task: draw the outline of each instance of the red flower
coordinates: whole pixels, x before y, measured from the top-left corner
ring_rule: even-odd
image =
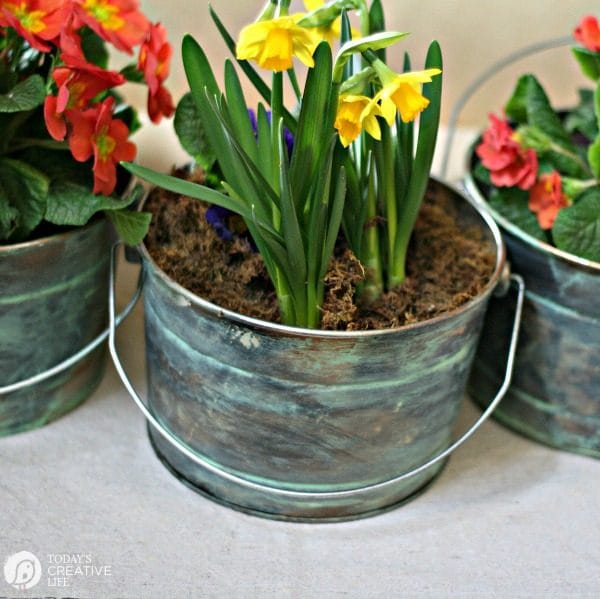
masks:
[[[514,138],[514,132],[507,122],[490,113],[490,125],[483,135],[483,142],[476,148],[476,152],[482,163],[489,170],[492,183],[498,187],[508,187],[517,186],[522,189],[530,189],[534,184],[537,176],[538,162],[536,152],[532,149],[524,149]]]
[[[0,26],[12,26],[32,47],[42,52],[49,52],[53,48],[48,42],[54,39],[59,35],[64,24],[68,18],[68,12],[71,8],[71,4],[62,0],[3,0],[0,4]]]
[[[152,121],[156,123],[160,121],[161,116],[171,117],[175,109],[171,95],[162,85],[169,73],[169,65],[172,54],[172,47],[167,41],[166,31],[161,24],[153,24],[150,29],[147,36],[140,49],[138,67],[143,73],[149,89],[148,102],[148,113]]]
[[[44,106],[44,114],[48,131],[53,138],[59,140],[64,139],[66,132],[65,111],[72,109],[82,110],[87,107],[88,103],[102,91],[123,84],[126,79],[120,74],[112,71],[108,71],[88,63],[76,56],[70,56],[62,55],[65,66],[57,67],[51,74],[58,87],[58,93],[56,97],[51,96],[47,97]],[[62,119],[63,125],[59,124]]]
[[[78,21],[88,26],[102,38],[111,43],[117,48],[131,54],[133,47],[139,45],[144,39],[150,26],[149,22],[143,14],[138,9],[139,4],[137,0],[73,0],[75,13]]]
[[[573,32],[574,38],[580,43],[592,52],[600,52],[600,29],[598,21],[596,17],[589,15],[584,17],[583,17],[579,24]]]
[[[68,117],[73,126],[72,132],[69,138],[69,145],[72,153],[76,160],[85,161],[94,155],[94,193],[111,194],[116,184],[116,164],[121,161],[132,161],[136,154],[136,147],[132,142],[128,141],[129,131],[125,123],[121,120],[112,118],[114,99],[110,96],[100,104],[84,111],[68,110]]]
[[[531,189],[529,193],[529,209],[536,214],[538,222],[541,228],[545,230],[551,229],[559,211],[570,204],[569,200],[566,195],[562,192],[562,183],[560,175],[556,170],[549,173],[541,175],[538,181]]]
[[[149,117],[153,123],[158,123],[162,116],[169,117],[174,113],[175,109],[171,95],[167,89],[163,86],[160,86],[156,94],[149,93],[147,106]]]

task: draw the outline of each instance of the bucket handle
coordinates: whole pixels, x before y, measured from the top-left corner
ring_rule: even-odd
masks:
[[[526,57],[548,50],[568,45],[574,40],[570,35],[541,41],[521,48],[505,56],[493,63],[476,77],[466,88],[453,105],[448,122],[446,139],[443,149],[440,171],[440,176],[443,181],[447,178],[450,156],[459,117],[466,104],[479,89],[492,77],[508,66]]]
[[[511,381],[520,326],[525,288],[523,280],[519,275],[511,274],[509,279],[516,287],[518,292],[504,378],[503,382],[495,397],[473,425],[454,442],[441,452],[423,464],[407,472],[384,481],[346,490],[332,491],[298,491],[280,488],[256,482],[232,473],[198,454],[184,444],[160,422],[136,391],[131,382],[120,359],[116,345],[115,288],[115,275],[116,251],[120,241],[112,248],[109,290],[109,350],[118,374],[129,394],[143,414],[150,425],[166,440],[193,462],[221,478],[253,490],[293,498],[317,498],[322,499],[352,497],[387,487],[419,474],[447,457],[470,437],[490,415],[506,393]],[[135,298],[136,302],[144,283],[144,270],[143,265],[140,274]],[[507,291],[500,286],[499,292]]]
[[[42,372],[22,380],[0,388],[0,395],[8,394],[40,383],[68,369],[76,364],[101,345],[109,336],[109,328],[107,328],[88,344],[77,352],[56,365]],[[121,323],[129,314],[137,302],[141,292],[141,286],[138,285],[136,292],[121,313],[116,316],[113,320],[111,326],[118,327]]]

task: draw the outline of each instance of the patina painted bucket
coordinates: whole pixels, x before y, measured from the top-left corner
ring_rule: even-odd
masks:
[[[523,277],[526,287],[522,326],[513,381],[505,399],[494,413],[496,418],[510,428],[531,438],[551,446],[600,458],[600,263],[592,262],[561,251],[528,235],[508,221],[490,207],[476,181],[469,175],[466,180],[467,191],[483,207],[490,212],[501,228],[512,270]],[[502,377],[502,362],[498,357],[503,350],[512,315],[510,302],[493,300],[490,305],[483,335],[486,341],[478,350],[468,391],[480,405],[485,406],[489,398],[487,394]]]
[[[496,250],[495,270],[482,294],[454,312],[425,322],[386,331],[332,332],[287,327],[242,316],[217,307],[182,288],[157,267],[144,247],[140,248],[143,266],[149,404],[145,405],[132,386],[118,356],[113,329],[109,343],[115,365],[125,385],[152,425],[149,429],[152,444],[161,460],[174,474],[196,490],[235,509],[275,519],[331,521],[368,516],[399,505],[423,490],[440,472],[449,453],[473,431],[449,447],[488,300],[499,282],[504,264],[504,251],[498,230],[489,217],[478,212],[463,196],[443,184],[432,182],[433,193],[451,198],[465,227],[477,226]]]
[[[0,436],[24,431],[47,424],[73,409],[89,396],[100,382],[106,360],[105,348],[97,348],[69,367],[37,383],[30,384],[26,381],[58,365],[75,354],[97,337],[107,326],[106,295],[108,291],[110,248],[114,238],[111,227],[105,218],[81,228],[28,242],[0,247]]]

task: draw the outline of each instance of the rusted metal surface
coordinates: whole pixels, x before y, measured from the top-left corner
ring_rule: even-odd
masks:
[[[486,206],[500,226],[507,246],[508,259],[513,271],[522,275],[527,286],[521,333],[513,382],[506,397],[494,414],[497,419],[514,430],[540,442],[559,448],[600,458],[600,273],[600,264],[577,258],[531,238]],[[480,405],[485,405],[489,398],[487,394],[502,377],[502,361],[500,357],[511,322],[511,301],[507,300],[492,300],[486,319],[483,340],[477,354],[469,387],[470,393]],[[470,177],[467,182],[468,191],[484,206],[485,199],[475,181]]]
[[[106,327],[107,315],[106,299],[108,286],[109,252],[113,236],[110,226],[105,219],[82,228],[31,242],[0,247],[0,388],[30,377],[56,365],[79,350],[98,335]],[[69,369],[33,386],[0,395],[0,436],[28,430],[45,424],[68,412],[87,398],[100,382],[105,362],[105,348],[101,347]]]
[[[423,323],[385,331],[339,333],[290,328],[247,318],[221,309],[184,290],[160,271],[143,249],[145,276],[145,318],[149,405],[162,424],[192,450],[222,468],[243,478],[283,489],[326,492],[356,488],[384,481],[423,463],[449,444],[489,297],[498,280],[505,258],[498,238],[468,202],[445,185],[434,184],[435,193],[451,196],[466,226],[479,225],[497,249],[496,270],[484,293],[455,312]],[[169,468],[195,488],[217,500],[238,509],[273,518],[301,520],[334,520],[360,517],[388,509],[410,498],[434,478],[444,464],[438,464],[392,487],[374,490],[366,495],[320,499],[276,496],[236,484],[204,469],[172,447],[160,435],[150,432],[154,448]]]

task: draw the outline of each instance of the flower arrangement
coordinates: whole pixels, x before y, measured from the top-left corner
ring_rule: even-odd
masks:
[[[175,112],[172,99],[164,84],[172,51],[163,26],[150,22],[139,9],[137,0],[0,0],[0,118],[3,134],[0,143],[0,243],[20,242],[50,230],[46,225],[83,226],[95,213],[102,211],[112,220],[123,239],[132,245],[144,237],[150,216],[124,210],[136,196],[122,199],[114,195],[117,184],[117,166],[121,160],[134,160],[137,148],[128,138],[138,126],[135,111],[123,102],[116,90],[127,81],[146,84],[148,88],[148,112],[153,123]],[[119,72],[109,69],[108,46],[131,55],[138,49],[137,59]]]
[[[594,90],[580,90],[580,102],[575,108],[565,113],[554,111],[545,91],[536,77],[530,74],[522,76],[506,106],[504,116],[489,115],[490,123],[475,151],[480,161],[473,172],[476,178],[490,187],[489,202],[495,210],[534,238],[553,244],[559,249],[592,261],[600,261],[600,28],[596,17],[585,16],[574,31],[574,37],[578,44],[571,49],[583,72],[596,85]]]
[[[441,88],[441,53],[436,41],[430,45],[424,71],[412,71],[407,57],[401,74],[386,65],[386,49],[407,34],[385,30],[381,0],[341,0],[305,2],[310,12],[290,13],[290,0],[270,0],[255,22],[243,28],[236,43],[212,9],[211,16],[241,69],[265,100],[255,110],[247,105],[236,69],[231,61],[225,63],[225,91],[221,92],[209,63],[199,44],[189,36],[183,40],[183,60],[191,91],[179,104],[174,125],[183,145],[207,172],[207,186],[181,180],[128,164],[128,170],[163,188],[205,201],[240,215],[265,263],[277,295],[283,324],[314,328],[319,326],[325,274],[340,232],[365,268],[365,279],[359,290],[366,302],[402,282],[408,242],[428,180],[439,121]],[[295,106],[289,109],[284,103],[284,82],[288,80]],[[302,90],[294,58],[309,69]],[[261,78],[253,63],[273,73],[270,87]],[[418,138],[413,131],[415,119],[421,114]],[[358,30],[351,25],[352,16],[358,16]],[[334,58],[332,41],[340,41]]]
[[[236,70],[229,60],[225,67],[225,93],[221,92],[203,50],[190,36],[183,40],[183,60],[191,91],[178,105],[175,126],[181,143],[207,172],[207,184],[203,186],[170,178],[130,164],[129,170],[162,187],[197,198],[241,215],[266,265],[276,291],[283,323],[317,328],[323,293],[323,279],[340,231],[365,268],[365,280],[359,291],[366,302],[403,281],[406,249],[428,179],[439,120],[441,88],[441,56],[438,43],[431,43],[424,71],[411,72],[407,56],[404,73],[395,73],[385,63],[385,49],[404,37],[405,33],[385,32],[381,1],[345,0],[307,2],[308,13],[289,13],[290,1],[268,1],[256,21],[243,29],[236,44],[214,11],[210,14],[241,68],[266,102],[255,111],[247,106]],[[288,78],[296,106],[289,110],[284,104],[284,74]],[[301,91],[293,57],[309,68],[304,87]],[[261,78],[251,62],[273,72],[270,88]],[[413,121],[423,112],[416,145],[414,141]],[[359,31],[351,26],[349,13],[358,15]],[[340,43],[334,60],[332,55],[334,39]]]

